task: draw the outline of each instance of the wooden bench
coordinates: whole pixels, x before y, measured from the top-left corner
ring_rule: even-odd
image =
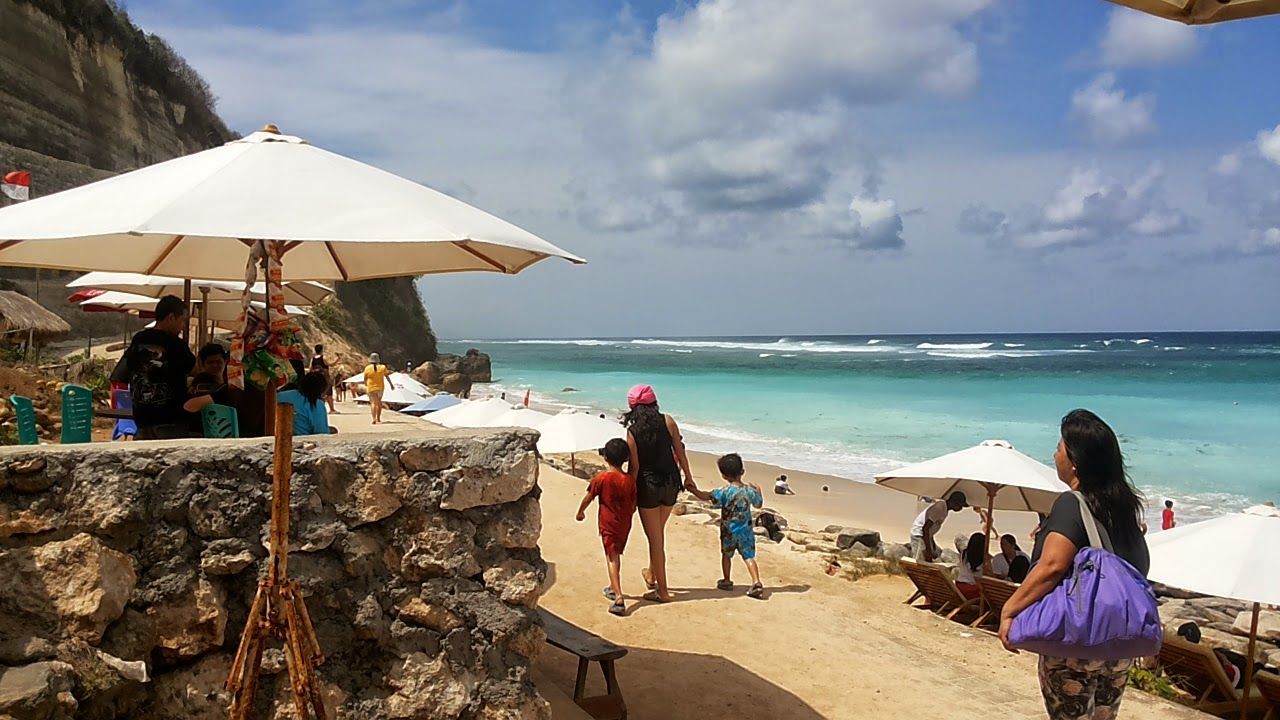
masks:
[[[547,642],[578,657],[577,674],[573,697],[576,704],[597,720],[627,720],[627,710],[615,675],[614,661],[626,655],[628,650],[572,624],[544,609],[539,609],[547,635]],[[607,694],[585,698],[588,667],[591,662],[599,662],[606,685]]]

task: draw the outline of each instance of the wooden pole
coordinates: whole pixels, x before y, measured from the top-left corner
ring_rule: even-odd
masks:
[[[999,486],[995,485],[985,485],[988,493],[988,510],[984,525],[984,575],[990,575],[992,571],[991,566],[991,556],[990,547],[991,533],[993,526],[993,511],[995,495],[998,491]]]
[[[1241,709],[1241,720],[1247,720],[1250,706],[1250,695],[1252,688],[1252,682],[1255,669],[1255,659],[1257,632],[1260,610],[1260,603],[1254,602],[1252,610],[1252,616],[1246,664]]]
[[[274,432],[275,448],[273,459],[273,485],[270,563],[268,578],[269,582],[278,583],[287,576],[287,566],[289,523],[289,498],[291,482],[292,460],[292,434],[294,409],[292,405],[287,404],[278,406]]]
[[[201,348],[211,339],[211,335],[206,333],[208,311],[209,287],[205,286],[200,288],[201,296],[198,331],[198,344]]]
[[[184,279],[183,298],[184,306],[189,314],[191,299],[192,284],[190,279]],[[190,317],[188,314],[188,321],[182,330],[182,339],[189,344],[190,340]]]

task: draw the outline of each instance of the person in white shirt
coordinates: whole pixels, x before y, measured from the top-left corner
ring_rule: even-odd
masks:
[[[1019,557],[1025,558],[1029,566],[1030,556],[1019,547],[1015,537],[1011,534],[1005,534],[1000,537],[1000,553],[993,558],[991,564],[993,576],[1002,579],[1010,579],[1010,569],[1015,560]],[[1014,582],[1019,582],[1022,580],[1017,578]]]
[[[983,533],[973,533],[970,537],[965,550],[961,558],[955,583],[957,588],[966,598],[971,599],[978,597],[980,593],[978,582],[978,578],[982,577],[986,560],[985,548],[986,544],[986,539]]]
[[[950,494],[946,500],[937,500],[917,516],[910,532],[912,556],[916,561],[931,562],[936,560],[941,554],[934,539],[938,531],[950,512],[956,512],[969,505],[963,492],[955,491]]]
[[[789,485],[786,474],[778,476],[778,477],[775,481],[775,486],[774,493],[780,495],[794,495],[795,493]]]

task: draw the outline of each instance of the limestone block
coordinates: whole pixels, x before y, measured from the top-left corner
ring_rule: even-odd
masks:
[[[489,525],[488,532],[495,541],[504,548],[521,548],[528,549],[536,547],[541,533],[541,507],[539,502],[531,497],[526,497],[518,501],[504,505]]]
[[[402,506],[392,489],[392,482],[387,476],[385,469],[376,456],[366,458],[358,468],[351,463],[332,458],[322,458],[316,462],[313,470],[318,482],[319,492],[324,501],[334,505],[340,517],[351,527],[355,527],[387,518]]]
[[[6,578],[0,585],[1,604],[18,607],[34,618],[57,625],[68,635],[96,644],[109,624],[120,616],[138,579],[130,557],[107,547],[91,535],[79,534],[67,540],[51,542],[41,546],[0,551],[0,578]]]
[[[524,562],[513,559],[508,559],[499,565],[485,570],[483,576],[486,587],[497,593],[504,602],[534,607],[541,593],[542,579],[536,569]]]
[[[497,474],[484,467],[465,467],[452,478],[454,484],[440,507],[450,510],[464,510],[481,506],[500,505],[520,499],[532,490],[537,479],[538,461],[532,452],[523,452],[518,460],[503,471]]]
[[[1280,612],[1264,610],[1259,613],[1259,619],[1257,629],[1257,638],[1273,642],[1280,642]],[[1248,637],[1250,633],[1252,622],[1252,610],[1239,613],[1232,626],[1231,631],[1236,634]]]
[[[388,683],[396,692],[386,699],[386,707],[389,718],[421,720],[455,720],[470,703],[477,684],[476,678],[470,672],[454,672],[441,657],[429,657],[423,653],[414,653],[393,668],[387,679]]]
[[[425,518],[421,529],[412,536],[401,559],[401,572],[407,579],[416,581],[451,575],[469,577],[480,573],[480,567],[475,556],[474,525],[462,518],[449,513],[428,513]]]
[[[57,661],[48,661],[12,668],[0,668],[0,717],[11,717],[26,720],[72,720],[78,704],[72,693],[74,678],[72,665]]]
[[[50,531],[57,528],[53,518],[46,514],[38,513],[28,509],[11,509],[7,505],[0,503],[0,539],[22,535],[32,535]]]
[[[442,634],[446,634],[464,625],[463,621],[454,613],[442,606],[428,603],[415,596],[407,599],[398,606],[399,617],[413,623],[436,631]]]
[[[402,467],[409,472],[437,472],[449,468],[457,461],[458,455],[455,448],[441,445],[431,446],[423,446],[419,445],[406,449],[400,453],[399,458]]]
[[[153,622],[157,633],[156,644],[164,657],[174,660],[193,658],[222,645],[225,635],[227,616],[225,605],[225,594],[222,589],[201,576],[196,581],[191,592],[164,604],[155,605],[147,609],[146,614]]]

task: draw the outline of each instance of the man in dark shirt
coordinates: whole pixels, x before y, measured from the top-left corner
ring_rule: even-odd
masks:
[[[188,436],[187,421],[182,407],[187,395],[187,379],[197,360],[179,334],[188,321],[187,305],[178,297],[170,295],[160,299],[155,308],[155,325],[136,333],[111,378],[129,384],[134,416],[140,440]]]

